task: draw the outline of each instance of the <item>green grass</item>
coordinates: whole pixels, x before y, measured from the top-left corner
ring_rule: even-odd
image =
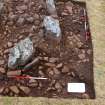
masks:
[[[4,97],[0,97],[0,105],[105,105],[104,103],[105,103],[105,71],[105,0],[77,0],[80,1],[85,1],[87,2],[87,6],[88,10],[90,24],[92,36],[92,38],[94,49],[94,71],[95,81],[96,99],[94,100],[75,100],[77,99],[72,100],[66,99],[56,99],[38,98],[24,98],[18,97],[14,98]]]

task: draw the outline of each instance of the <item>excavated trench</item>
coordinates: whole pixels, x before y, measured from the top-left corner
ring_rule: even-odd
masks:
[[[0,95],[5,96],[24,96],[22,97],[31,96],[35,97],[66,98],[95,98],[94,84],[93,69],[93,51],[91,35],[89,27],[89,22],[87,14],[86,4],[82,2],[76,2],[69,0],[64,1],[62,0],[55,0],[55,4],[56,10],[57,15],[51,15],[59,21],[59,25],[61,30],[60,38],[56,37],[49,33],[45,34],[47,33],[43,24],[44,17],[50,15],[45,5],[46,5],[45,1],[41,0],[4,0],[4,5],[2,10],[0,7],[0,65]],[[11,70],[8,66],[8,62],[10,51],[10,49],[14,47],[18,43],[28,37],[33,42],[33,48],[35,51],[31,57],[28,62],[23,65],[17,65],[17,67]],[[75,92],[67,92],[68,83],[85,83],[85,92],[81,93]],[[27,77],[48,78],[46,79],[31,79]]]

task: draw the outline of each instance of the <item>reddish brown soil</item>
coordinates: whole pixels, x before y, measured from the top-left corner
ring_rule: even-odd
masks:
[[[85,3],[78,3],[72,2],[64,1],[56,0],[56,6],[62,32],[62,38],[60,42],[61,43],[56,43],[56,41],[49,39],[44,36],[43,20],[44,14],[48,14],[46,9],[44,7],[43,3],[39,0],[5,0],[4,12],[1,14],[0,19],[0,95],[7,96],[31,96],[52,97],[75,98],[95,98],[94,90],[93,73],[93,53],[91,37],[90,34],[87,39],[86,37],[86,31],[84,25],[84,14],[83,10],[84,8],[86,11],[86,7]],[[25,71],[20,74],[21,75],[27,76],[44,77],[49,78],[46,80],[39,80],[31,81],[27,79],[19,79],[19,80],[11,78],[8,78],[8,72],[13,70],[9,69],[7,65],[8,59],[9,49],[13,47],[16,43],[23,39],[27,37],[28,36],[30,36],[34,44],[34,48],[36,49],[34,56],[29,63],[36,57],[40,57],[40,62],[35,65],[30,68],[30,69]],[[68,93],[67,90],[67,83],[71,83],[72,82],[82,82],[86,84],[86,93],[82,94],[72,93]],[[16,70],[21,69],[21,70],[25,67],[20,67]],[[87,21],[86,19],[88,27],[89,26],[87,17],[86,15]],[[67,4],[69,4],[69,7],[67,7]],[[88,32],[90,33],[90,31],[88,28]]]

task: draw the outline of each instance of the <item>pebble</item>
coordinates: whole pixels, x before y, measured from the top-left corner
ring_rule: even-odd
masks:
[[[1,73],[5,73],[6,72],[4,68],[0,67],[0,71]]]
[[[80,54],[77,56],[81,59],[84,59],[85,58],[85,54]]]
[[[39,70],[38,72],[40,76],[44,77],[44,74],[42,70]]]
[[[68,16],[68,13],[64,12],[62,12],[62,16]]]
[[[25,5],[21,5],[23,6],[16,6],[16,9],[19,11],[23,11],[27,10],[27,6]]]
[[[47,61],[49,60],[49,57],[43,57],[44,60]]]
[[[26,94],[29,94],[31,90],[30,89],[29,87],[23,86],[18,87]]]
[[[4,4],[4,3],[0,0],[0,15],[3,10]]]
[[[56,63],[58,60],[58,58],[57,58],[51,57],[53,58],[49,58],[49,62],[52,63]]]
[[[14,93],[12,92],[9,93],[10,96],[14,96]]]
[[[2,65],[6,62],[4,60],[0,60],[0,65]]]
[[[54,68],[53,69],[55,74],[58,75],[60,74],[60,71],[58,69]]]
[[[24,0],[24,3],[28,3],[30,1],[28,0]]]
[[[73,13],[72,8],[72,7],[67,5],[66,8],[71,15]]]
[[[19,90],[17,86],[10,86],[10,90],[16,94],[19,94]]]
[[[35,20],[35,25],[40,25],[40,21],[39,20]]]
[[[40,66],[38,67],[40,71],[41,70],[43,69],[43,66]]]
[[[51,67],[55,67],[56,65],[52,63],[45,63],[45,65]]]
[[[66,66],[65,65],[62,69],[62,73],[68,73],[69,72],[69,68]]]
[[[56,90],[57,89],[61,89],[62,87],[60,83],[58,81],[55,85]]]
[[[25,20],[27,20],[27,22],[32,23],[34,22],[34,18],[33,17],[29,17]]]
[[[9,88],[6,88],[4,92],[4,93],[8,93],[9,92]]]
[[[49,71],[49,75],[54,75],[54,73],[51,69],[51,71]]]
[[[37,87],[38,85],[38,84],[37,80],[31,79],[29,82],[29,87]]]
[[[12,45],[12,42],[8,42],[7,45],[8,47],[12,47],[13,43]]]
[[[93,52],[91,51],[93,50],[89,49],[87,50],[87,54],[91,55],[90,54]]]
[[[7,72],[7,76],[12,76],[17,75],[17,76],[21,75],[21,70],[17,70],[15,71],[9,71]]]
[[[39,15],[38,14],[34,14],[34,16],[35,20],[39,19]]]
[[[38,33],[39,36],[42,37],[44,36],[44,30],[42,29],[40,29]]]
[[[8,17],[11,21],[16,20],[17,19],[17,15],[15,15],[12,13],[10,13]]]
[[[0,87],[0,94],[4,91],[4,87]]]
[[[84,93],[83,95],[82,93],[82,97],[86,99],[89,99],[90,98],[88,94]]]
[[[39,82],[39,86],[38,89],[41,89],[42,88],[42,84],[43,83]]]
[[[38,27],[34,25],[33,25],[30,29],[31,32],[36,31]]]
[[[56,67],[57,69],[58,67],[58,69],[63,67],[63,63],[59,63]]]
[[[21,17],[19,17],[19,19],[17,21],[17,25],[23,25],[25,21],[25,19]]]

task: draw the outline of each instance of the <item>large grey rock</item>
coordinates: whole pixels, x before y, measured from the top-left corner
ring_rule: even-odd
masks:
[[[23,40],[22,40],[15,46],[11,49],[10,50],[9,58],[8,63],[8,67],[12,69],[14,69],[18,66],[23,65],[25,65],[32,56],[34,51],[33,46],[33,44],[31,40],[29,39],[31,38],[27,38]]]
[[[58,20],[53,18],[54,17],[49,16],[45,16],[44,21],[44,26],[46,30],[46,34],[47,33],[51,32],[51,36],[52,35],[55,37],[60,37],[61,35],[61,31],[60,27],[59,22]]]
[[[48,12],[52,15],[53,15],[57,14],[55,5],[54,0],[46,0],[46,4]]]

